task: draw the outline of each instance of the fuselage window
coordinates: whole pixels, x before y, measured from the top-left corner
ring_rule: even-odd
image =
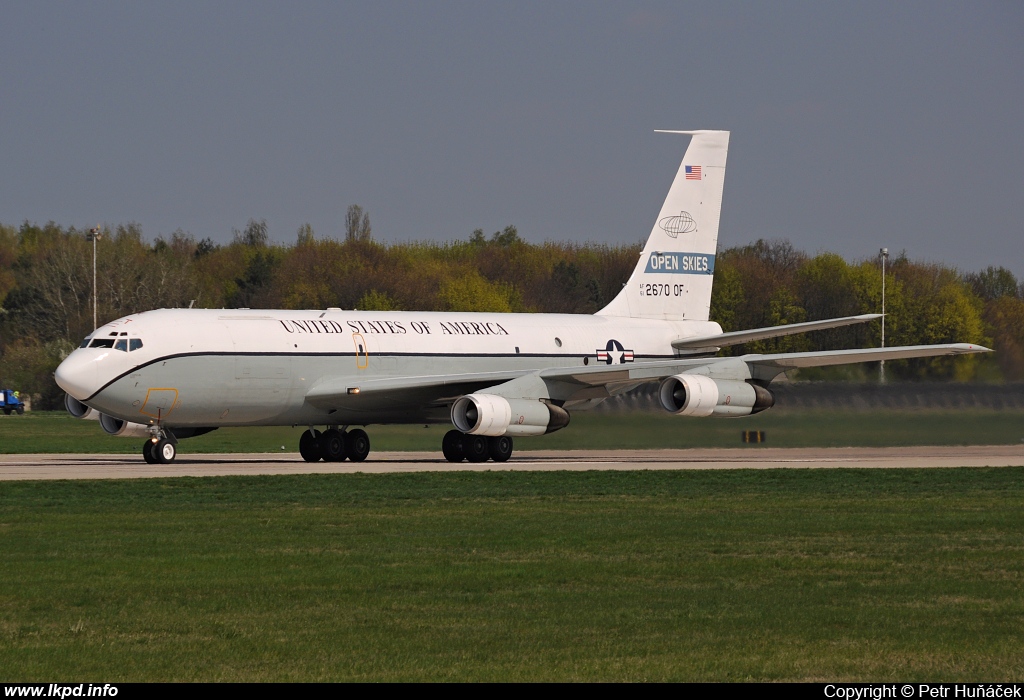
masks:
[[[125,337],[117,340],[113,348],[120,351],[128,352],[128,341]]]
[[[99,338],[91,341],[90,347],[95,348],[112,348],[114,343],[114,338]]]
[[[143,345],[142,340],[137,338],[132,338],[130,341],[129,351],[134,351],[140,349]]]

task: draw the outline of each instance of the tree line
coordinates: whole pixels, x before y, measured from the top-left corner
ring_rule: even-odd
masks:
[[[527,243],[512,225],[489,236],[477,229],[465,240],[385,244],[373,240],[368,214],[352,206],[341,237],[319,237],[307,223],[298,229],[293,243],[272,243],[265,220],[251,220],[224,245],[180,231],[147,242],[139,225],[127,224],[103,229],[97,245],[97,308],[99,324],[132,313],[162,307],[410,310],[593,313],[613,299],[632,272],[641,248],[640,244],[614,246],[559,242]],[[37,408],[58,407],[62,395],[51,379],[54,368],[92,329],[92,245],[85,229],[27,222],[18,227],[0,225],[0,385],[34,395]],[[886,363],[888,375],[895,379],[937,379],[1003,381],[1024,380],[1024,288],[1009,270],[997,266],[966,274],[943,264],[915,262],[900,254],[886,266],[886,345],[967,342],[987,344],[997,350],[993,356]],[[882,272],[877,259],[850,262],[830,252],[810,257],[783,241],[763,241],[718,251],[711,314],[727,331],[880,311]],[[878,346],[881,324],[874,323],[753,343],[725,350],[732,354]],[[801,378],[866,378],[868,369],[802,370]]]

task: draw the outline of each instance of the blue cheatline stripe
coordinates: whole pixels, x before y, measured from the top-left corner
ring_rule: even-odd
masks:
[[[714,274],[715,255],[709,254],[682,252],[651,252],[644,272],[649,273],[682,274]]]

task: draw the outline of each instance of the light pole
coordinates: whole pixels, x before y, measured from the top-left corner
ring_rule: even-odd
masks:
[[[101,228],[97,225],[96,227],[92,228],[87,236],[87,240],[91,240],[93,244],[93,282],[92,286],[93,296],[93,309],[94,331],[98,326],[97,301],[97,276],[96,272],[97,266],[96,242],[102,237]]]
[[[882,307],[881,311],[882,315],[881,324],[881,347],[885,348],[885,284],[886,262],[889,256],[888,248],[880,248],[880,254],[882,266]],[[884,358],[880,363],[880,383],[885,384]]]

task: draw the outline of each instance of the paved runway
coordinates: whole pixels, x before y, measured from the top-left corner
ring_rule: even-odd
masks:
[[[373,473],[504,470],[520,471],[587,470],[638,470],[817,468],[907,468],[1024,466],[1024,444],[1018,445],[957,447],[848,448],[814,448],[794,449],[758,447],[719,449],[588,451],[520,451],[507,463],[449,464],[437,452],[374,452],[364,463],[306,463],[296,454],[181,454],[173,465],[147,465],[140,455],[62,454],[0,455],[0,480],[91,479],[325,473]]]

